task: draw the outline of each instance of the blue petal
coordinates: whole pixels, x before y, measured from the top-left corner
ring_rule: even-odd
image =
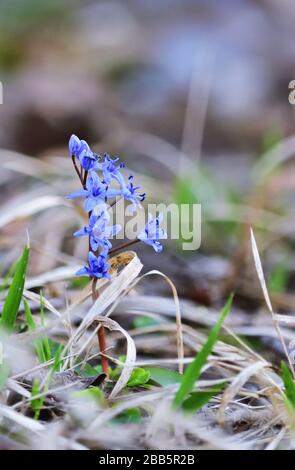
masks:
[[[154,241],[154,243],[152,245],[156,253],[159,253],[163,251],[163,245],[159,242],[158,241]]]
[[[87,267],[84,267],[82,268],[75,273],[76,276],[87,276],[89,275],[89,271]]]
[[[89,220],[89,227],[92,228],[93,228],[93,227],[97,221],[99,217],[99,216],[93,213],[92,213]]]
[[[91,188],[95,188],[100,187],[102,183],[99,177],[95,171],[91,171],[87,179],[87,182],[89,179],[89,183],[91,186]]]
[[[107,197],[111,198],[119,196],[121,196],[121,191],[117,189],[118,190],[114,189],[107,189],[106,194]]]
[[[96,237],[90,236],[90,242],[91,248],[93,251],[97,251],[99,245],[99,241],[95,238]]]
[[[77,154],[79,150],[81,143],[80,139],[75,135],[74,134],[70,137],[69,142],[69,151],[71,156],[77,156]]]
[[[88,191],[87,191],[83,189],[84,190],[80,190],[72,193],[66,196],[67,199],[73,199],[81,197],[86,197],[88,195]]]
[[[98,203],[96,198],[88,197],[85,201],[84,208],[86,212],[89,212],[93,210]]]
[[[73,236],[77,237],[81,237],[87,235],[88,235],[87,228],[85,227],[81,229],[75,232],[74,232]]]
[[[91,265],[92,264],[97,261],[97,258],[92,251],[89,251],[88,256],[88,260],[90,267]]]

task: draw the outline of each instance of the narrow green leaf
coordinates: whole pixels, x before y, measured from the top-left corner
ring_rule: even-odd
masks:
[[[135,328],[143,328],[160,324],[160,321],[154,318],[147,316],[138,316],[133,320],[133,324]]]
[[[26,271],[28,263],[29,257],[29,248],[25,247],[22,255],[17,263],[14,276],[10,287],[8,293],[7,297],[4,304],[0,325],[5,328],[9,331],[12,331],[14,326],[21,301],[23,293],[24,288]]]
[[[36,327],[31,310],[28,303],[26,299],[24,299],[24,308],[27,322],[29,330],[32,331],[34,331]]]
[[[55,352],[54,357],[54,362],[52,366],[52,369],[53,373],[59,371],[63,361],[61,357],[63,349],[63,348],[62,344],[59,344]]]
[[[31,405],[32,409],[34,412],[34,419],[37,420],[39,419],[40,413],[43,406],[44,398],[45,397],[33,398],[40,394],[40,387],[39,383],[36,379],[32,384],[31,395]]]
[[[17,262],[13,262],[15,263],[12,263],[8,271],[4,277],[3,278],[2,283],[0,286],[0,292],[4,291],[9,288],[9,287],[11,284],[13,276],[14,275]]]
[[[281,365],[282,371],[282,376],[285,388],[285,394],[288,401],[294,410],[295,410],[295,382],[289,369],[285,362],[282,361]]]
[[[39,338],[35,341],[34,345],[35,344],[36,353],[38,357],[40,363],[46,362],[46,355],[44,351],[43,342],[43,340]]]
[[[223,389],[225,385],[225,381],[224,383],[215,385],[211,387],[212,388],[208,391],[202,391],[192,392],[190,396],[183,402],[182,407],[184,411],[192,413],[197,411],[210,401],[211,398],[218,393],[223,390]]]
[[[180,383],[183,377],[182,375],[175,371],[158,367],[147,367],[144,369],[150,372],[150,379],[151,379],[159,384],[164,387],[173,384]]]
[[[46,334],[42,340],[42,346],[45,359],[45,362],[50,360],[52,358],[51,353],[49,341],[49,339],[47,335]],[[45,326],[45,319],[44,302],[42,290],[40,292],[40,309],[41,325],[44,326]]]
[[[5,387],[7,380],[9,376],[9,369],[7,363],[3,361],[3,362],[0,366],[0,391]]]
[[[233,295],[231,294],[226,304],[222,310],[216,324],[211,330],[207,340],[200,351],[186,369],[184,374],[179,388],[175,396],[173,403],[174,408],[180,407],[184,401],[193,389],[195,383],[198,379],[201,373],[201,371],[213,349],[214,346],[218,338],[219,332],[224,321],[230,310],[232,303]]]

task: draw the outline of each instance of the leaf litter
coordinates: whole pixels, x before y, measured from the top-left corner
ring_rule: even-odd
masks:
[[[97,449],[102,448],[203,449],[209,448],[232,449],[270,449],[294,447],[294,411],[285,403],[292,401],[294,393],[293,369],[288,344],[295,340],[293,316],[274,312],[268,291],[254,234],[251,229],[249,240],[259,281],[270,316],[263,312],[256,319],[234,306],[222,325],[215,344],[211,344],[202,362],[202,352],[219,317],[219,310],[182,298],[178,299],[177,286],[166,274],[155,270],[141,274],[143,267],[139,256],[132,252],[126,252],[111,259],[113,275],[112,282],[98,281],[101,294],[92,307],[90,301],[91,291],[87,285],[77,289],[70,284],[82,253],[82,247],[71,253],[63,251],[62,242],[56,250],[57,259],[68,260],[62,263],[55,260],[50,270],[39,272],[30,267],[23,290],[23,301],[9,324],[14,326],[14,331],[9,333],[10,349],[0,370],[0,400],[1,442],[8,442],[14,448]],[[30,232],[32,258],[37,254],[37,238],[47,233],[41,217],[53,208],[62,217],[73,209],[64,202],[63,195],[54,196],[45,180],[47,175],[55,172],[54,165],[42,161],[28,174],[26,168],[27,156],[14,154],[9,166],[12,178],[17,171],[38,179],[38,197],[34,189],[26,191],[26,202],[11,211],[11,201],[4,203],[0,222],[6,247],[2,260],[4,272],[11,262],[10,249],[21,248],[26,243],[25,228]],[[266,337],[281,341],[285,363],[282,375],[280,367],[261,351],[257,351],[250,339]],[[105,383],[100,366],[100,354],[96,348],[95,336],[101,324],[108,330],[107,354],[112,368],[109,381]],[[169,285],[173,295],[164,296],[145,293],[145,280],[160,275]],[[48,354],[44,362],[39,363],[34,354],[37,340],[46,346]],[[190,374],[189,387],[185,384],[183,371],[189,371],[194,361],[201,361],[196,376]],[[29,330],[25,299],[34,307],[32,314],[36,329]],[[71,217],[65,217],[65,226],[59,228],[61,240],[72,228]],[[20,236],[14,240],[7,237],[11,224],[17,224]],[[185,398],[195,405],[195,411],[188,413],[181,408]],[[138,368],[147,372],[137,374],[137,380],[130,382],[130,377]],[[50,236],[45,239],[44,251],[50,252]],[[41,297],[45,311],[43,324],[40,318]],[[136,317],[145,321],[140,328],[133,325]],[[33,415],[36,403],[41,405],[38,419]],[[180,389],[186,394],[173,406]],[[5,348],[8,334],[3,332],[1,338]],[[0,297],[5,301],[8,291],[5,287]],[[21,438],[13,440],[12,431]],[[206,393],[209,401],[202,402]],[[21,355],[24,361],[16,364]],[[56,298],[62,299],[57,307]],[[13,279],[8,286],[13,289]]]

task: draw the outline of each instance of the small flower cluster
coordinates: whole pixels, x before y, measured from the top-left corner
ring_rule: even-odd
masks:
[[[140,187],[133,184],[133,176],[130,175],[127,182],[122,174],[121,170],[125,165],[120,162],[118,157],[112,159],[107,153],[102,156],[93,153],[86,141],[79,139],[76,135],[72,135],[69,141],[69,150],[73,163],[82,185],[82,189],[69,195],[68,199],[84,198],[84,211],[89,215],[88,226],[74,233],[75,237],[87,236],[89,240],[88,264],[77,272],[76,276],[88,276],[92,278],[110,278],[108,257],[111,252],[112,245],[109,239],[115,236],[121,229],[120,225],[109,225],[110,217],[108,206],[111,199],[121,197],[131,203],[128,207],[130,214],[134,213],[141,207],[141,203],[145,198],[145,193],[139,193]],[[163,248],[159,240],[167,237],[165,231],[160,228],[161,216],[154,219],[150,216],[144,230],[137,237],[136,241],[141,241],[153,247],[158,254]],[[114,181],[118,189],[111,189],[110,184]]]

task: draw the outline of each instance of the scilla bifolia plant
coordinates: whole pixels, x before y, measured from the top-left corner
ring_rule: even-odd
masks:
[[[124,166],[117,157],[113,159],[106,153],[102,157],[92,151],[86,141],[79,139],[76,135],[72,135],[69,141],[69,149],[75,170],[81,183],[82,189],[69,195],[69,199],[84,198],[84,209],[88,216],[88,226],[81,229],[74,233],[75,237],[87,236],[89,241],[89,248],[86,266],[82,267],[75,275],[80,276],[89,276],[92,283],[92,296],[94,302],[98,297],[98,292],[96,288],[97,279],[105,278],[110,279],[108,257],[112,254],[140,241],[152,246],[157,253],[161,252],[163,248],[159,240],[167,237],[166,233],[160,226],[161,216],[154,218],[150,217],[142,232],[138,234],[137,238],[112,249],[111,240],[121,229],[121,225],[109,225],[110,219],[109,209],[115,204],[117,198],[123,198],[131,203],[128,210],[131,214],[141,208],[141,203],[145,198],[145,193],[139,193],[139,186],[134,186],[132,174],[126,182],[121,170]],[[101,325],[98,331],[99,350],[102,354],[101,359],[103,373],[108,377],[108,360],[103,354],[106,348],[105,333],[104,329]],[[110,185],[114,181],[116,188],[112,189]]]

